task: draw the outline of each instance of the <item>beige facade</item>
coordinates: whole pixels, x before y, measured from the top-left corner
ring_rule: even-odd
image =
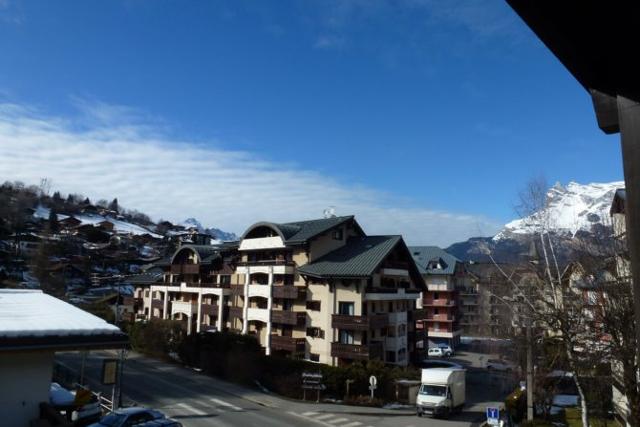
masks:
[[[225,330],[254,335],[268,354],[279,354],[334,365],[360,360],[379,359],[392,364],[406,366],[414,347],[413,310],[423,283],[400,236],[366,236],[352,216],[285,224],[259,223],[250,227],[234,247],[214,249],[197,246],[185,247],[176,252],[164,276],[163,282],[137,289],[135,296],[141,299],[145,318],[175,319],[184,322],[187,333],[200,332],[208,329]],[[333,267],[319,274],[313,274],[313,268],[324,263],[330,259]],[[349,252],[351,247],[365,244],[364,251],[374,246],[371,256],[362,256],[362,251]],[[350,265],[353,271],[343,270]]]

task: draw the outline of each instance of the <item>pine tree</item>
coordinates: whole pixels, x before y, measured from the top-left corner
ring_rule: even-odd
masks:
[[[119,207],[117,198],[114,198],[112,202],[109,204],[108,208],[113,211],[117,213],[119,213]]]
[[[55,210],[52,208],[49,213],[48,221],[49,229],[52,234],[54,234],[58,232],[60,227],[59,224]]]

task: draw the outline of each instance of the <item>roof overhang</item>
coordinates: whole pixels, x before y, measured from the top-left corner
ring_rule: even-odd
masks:
[[[604,2],[593,0],[505,0],[548,48],[591,95],[599,127],[606,133],[615,133],[619,131],[616,98],[619,96],[640,102],[640,86],[637,82],[640,74],[640,66],[636,60],[637,42],[640,38],[640,6],[637,2],[625,1]]]
[[[129,339],[127,335],[123,333],[117,334],[87,335],[54,335],[36,336],[0,337],[0,353],[12,351],[38,351],[42,350],[55,351],[89,350],[102,349],[124,349],[129,348]]]

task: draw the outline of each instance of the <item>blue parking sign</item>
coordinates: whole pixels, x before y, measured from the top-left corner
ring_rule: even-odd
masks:
[[[495,407],[487,407],[486,411],[486,415],[488,424],[493,425],[499,425],[499,408]]]

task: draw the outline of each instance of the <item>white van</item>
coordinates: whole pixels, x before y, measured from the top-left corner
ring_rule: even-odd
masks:
[[[461,410],[465,403],[466,392],[465,379],[465,370],[454,368],[435,368],[422,370],[421,386],[418,392],[416,402],[417,408],[417,415],[421,416],[424,414],[447,417],[453,412]]]

